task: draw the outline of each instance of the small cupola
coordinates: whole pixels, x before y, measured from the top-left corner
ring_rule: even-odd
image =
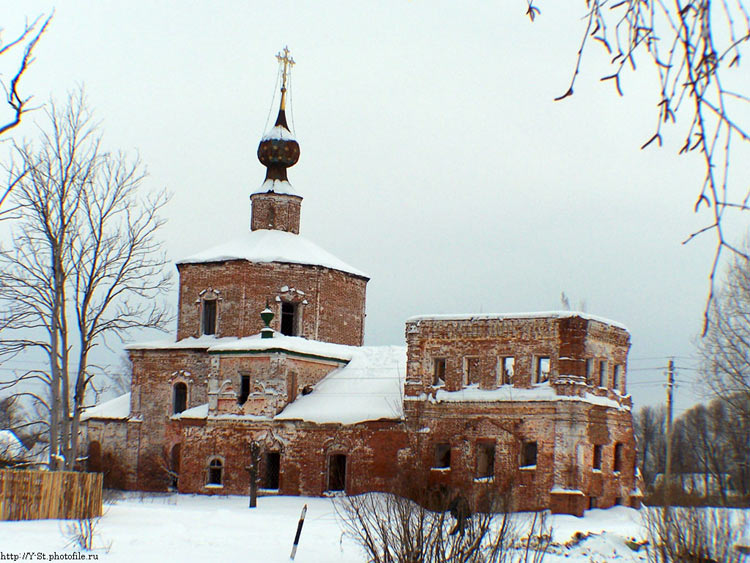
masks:
[[[287,178],[287,169],[298,162],[300,154],[300,148],[289,127],[286,116],[287,92],[291,68],[295,63],[286,46],[276,57],[281,67],[281,95],[279,111],[275,124],[261,139],[257,151],[258,159],[266,168],[266,176],[261,188],[251,195],[252,209],[251,230],[265,229],[278,230],[299,234],[301,202],[302,198],[295,193]]]

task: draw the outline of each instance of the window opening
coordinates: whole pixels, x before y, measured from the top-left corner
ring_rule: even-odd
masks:
[[[328,487],[328,491],[344,491],[346,483],[346,460],[347,456],[343,454],[334,454],[329,456],[329,464]]]
[[[446,358],[433,358],[433,386],[441,386],[445,384],[445,378]]]
[[[599,387],[606,387],[607,379],[606,380],[607,370],[607,362],[603,360],[599,362]]]
[[[281,309],[281,334],[289,336],[297,336],[296,325],[296,319],[297,307],[294,303],[282,302]]]
[[[587,384],[592,384],[593,382],[593,360],[589,358],[590,359],[586,359],[585,363],[586,375],[586,380]]]
[[[522,454],[521,467],[525,467],[536,466],[537,462],[537,457],[538,451],[537,442],[524,442],[522,448]]]
[[[265,458],[265,468],[263,484],[263,488],[274,490],[279,490],[280,460],[280,452],[267,452]]]
[[[614,450],[614,465],[613,470],[616,472],[620,472],[622,469],[623,445],[622,443],[616,443]]]
[[[216,332],[216,316],[217,308],[215,299],[203,300],[202,331],[204,335],[214,335]]]
[[[597,508],[598,503],[597,501],[597,497],[589,497],[589,510],[591,510]]]
[[[87,464],[87,470],[90,472],[95,472],[102,473],[101,452],[101,444],[97,441],[90,442],[88,447]]]
[[[618,364],[619,365],[615,365],[613,369],[612,386],[615,391],[619,390],[620,382],[621,378],[622,366]]]
[[[593,469],[601,470],[602,464],[602,449],[603,449],[601,445],[594,445],[593,462]]]
[[[536,383],[542,383],[549,381],[550,371],[550,357],[541,356],[537,357],[536,368]]]
[[[187,406],[187,386],[184,382],[179,382],[174,385],[173,392],[173,413],[178,414],[186,410]]]
[[[477,478],[490,477],[494,477],[495,450],[495,444],[492,443],[481,442],[477,444]]]
[[[222,485],[223,462],[219,459],[214,459],[210,462],[209,466],[208,485]]]
[[[515,359],[514,357],[503,357],[501,360],[501,384],[512,384],[513,380]]]
[[[466,384],[469,385],[478,384],[480,379],[480,359],[477,357],[468,357],[465,359],[466,379]]]
[[[443,443],[435,445],[435,455],[433,467],[445,469],[446,468],[450,468],[451,457],[450,455],[451,449],[450,444]]]
[[[246,402],[248,397],[250,393],[250,375],[241,375],[241,379],[240,394],[238,398],[238,402],[241,406]]]

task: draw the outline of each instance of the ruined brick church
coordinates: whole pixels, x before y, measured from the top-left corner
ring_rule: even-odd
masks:
[[[543,509],[581,515],[586,508],[638,504],[630,397],[625,392],[629,333],[617,323],[578,312],[418,316],[406,320],[406,346],[363,346],[367,276],[299,234],[302,199],[287,180],[287,169],[296,163],[301,151],[286,122],[286,79],[292,61],[285,52],[279,57],[283,67],[280,107],[277,120],[258,146],[258,157],[267,170],[265,180],[251,196],[251,229],[245,236],[180,260],[177,339],[128,346],[133,374],[130,393],[87,410],[83,419],[89,469],[106,471],[113,485],[132,490],[177,490],[184,493],[248,494],[252,470],[262,494],[319,496],[335,492],[401,491],[404,481],[462,491],[470,500],[493,486],[509,491],[516,510]]]

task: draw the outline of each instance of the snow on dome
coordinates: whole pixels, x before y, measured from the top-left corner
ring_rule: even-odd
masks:
[[[96,419],[127,419],[130,414],[130,402],[131,394],[127,393],[116,398],[87,409],[81,416],[81,420]]]
[[[299,397],[274,418],[278,420],[302,420],[317,423],[329,423],[352,424],[366,421],[386,419],[398,420],[403,418],[402,394],[406,367],[406,348],[402,346],[370,346],[366,347],[352,347],[353,355],[349,364],[332,372],[316,385],[312,393]]]
[[[272,192],[279,194],[296,196],[301,197],[300,195],[291,184],[288,180],[284,180],[266,179],[260,187],[250,195]]]
[[[285,126],[281,125],[276,125],[266,133],[262,136],[261,141],[270,140],[296,140],[294,136]]]
[[[0,430],[0,458],[14,460],[21,458],[27,454],[28,450],[18,438],[12,430]]]
[[[495,319],[499,320],[514,319],[563,318],[579,317],[585,319],[603,323],[624,330],[628,330],[626,326],[619,322],[582,312],[574,311],[548,311],[546,312],[499,313],[459,314],[448,314],[418,315],[410,317],[405,321],[411,322],[439,320],[458,321],[483,320],[490,320]]]
[[[246,233],[241,237],[229,242],[221,244],[178,261],[177,264],[216,262],[234,260],[245,260],[255,263],[277,262],[321,266],[368,278],[367,275],[344,262],[302,236],[282,231],[260,229]]]

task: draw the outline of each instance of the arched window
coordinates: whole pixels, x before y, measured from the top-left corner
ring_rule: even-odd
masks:
[[[187,386],[184,382],[179,382],[174,385],[173,390],[173,413],[178,414],[186,410],[187,406]]]
[[[221,460],[217,458],[215,458],[210,461],[208,471],[208,484],[211,485],[219,485],[219,486],[223,484],[222,477],[223,479],[223,464]]]

